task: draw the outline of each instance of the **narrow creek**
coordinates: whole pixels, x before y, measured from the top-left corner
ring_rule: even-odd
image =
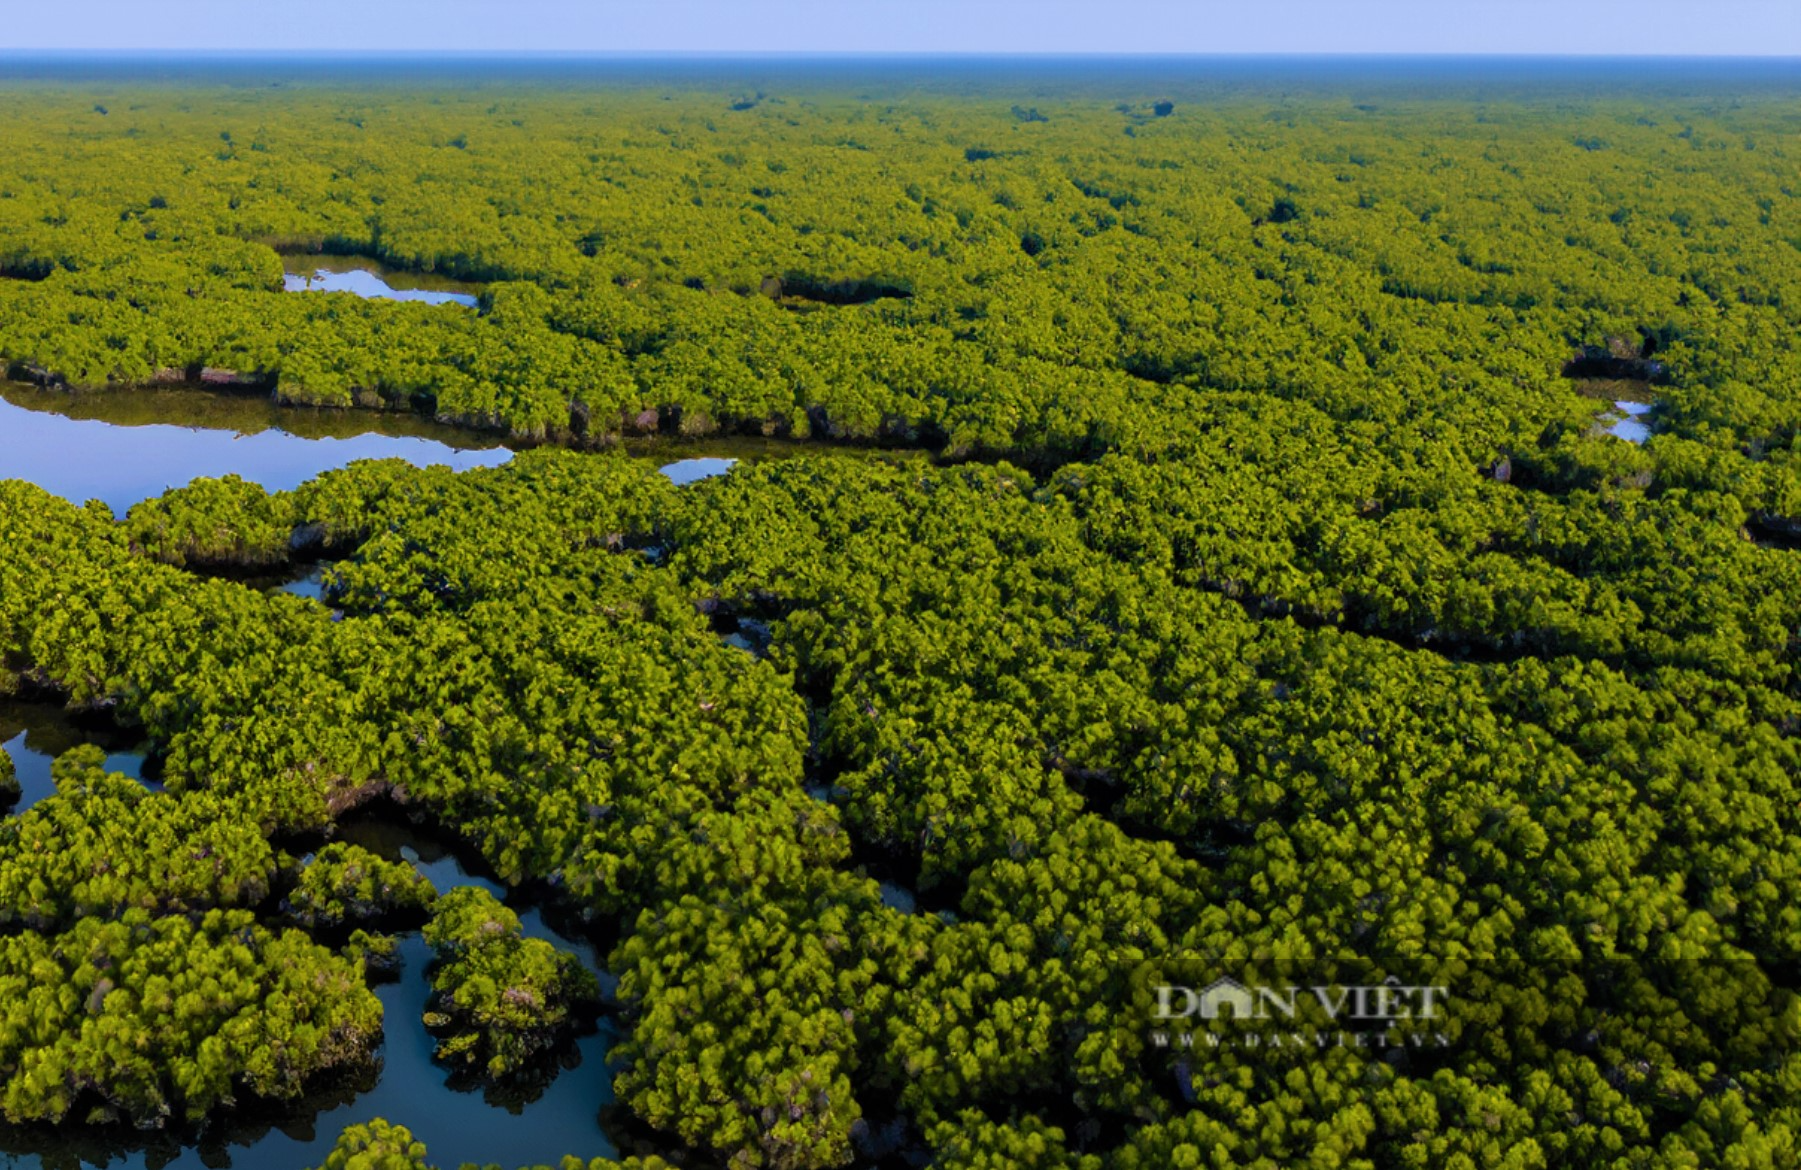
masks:
[[[291,1168],[322,1165],[342,1128],[378,1117],[406,1126],[432,1149],[452,1152],[456,1160],[512,1166],[557,1163],[564,1155],[615,1156],[618,1150],[601,1125],[601,1113],[614,1099],[605,1056],[616,1034],[608,1018],[567,1048],[553,1077],[531,1101],[504,1101],[454,1083],[449,1069],[433,1060],[434,1041],[421,1021],[431,989],[426,974],[432,956],[418,929],[399,933],[401,966],[398,977],[373,985],[384,1011],[384,1037],[376,1066],[321,1083],[303,1102],[252,1106],[185,1137],[83,1127],[0,1127],[0,1166],[12,1170],[75,1170],[80,1167],[122,1167],[126,1170],[201,1170]],[[509,904],[520,917],[523,933],[574,954],[599,980],[609,998],[615,982],[602,970],[595,943],[576,927],[552,922],[544,910],[480,871],[477,862],[390,811],[354,813],[338,825],[337,838],[417,868],[441,894],[459,885],[477,885]],[[14,814],[53,792],[49,767],[55,756],[79,744],[97,744],[108,752],[107,767],[146,781],[147,745],[100,719],[86,720],[48,703],[0,702],[0,735],[16,765],[24,794]]]

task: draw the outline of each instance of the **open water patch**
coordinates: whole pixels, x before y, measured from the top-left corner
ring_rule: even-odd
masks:
[[[659,470],[676,485],[685,486],[702,480],[727,474],[737,462],[735,458],[701,457],[680,460],[663,465]]]
[[[160,788],[160,780],[148,769],[149,749],[140,732],[117,726],[103,716],[86,716],[70,712],[58,704],[0,700],[0,747],[12,760],[21,795],[6,812],[21,813],[56,792],[50,769],[56,757],[80,745],[96,745],[106,753],[105,770],[130,776],[153,789]]]
[[[1617,415],[1613,412],[1604,412],[1599,420],[1606,425],[1606,433],[1641,446],[1651,435],[1649,424],[1644,420],[1653,408],[1651,404],[1625,400],[1618,400],[1613,403]]]
[[[270,491],[290,490],[322,473],[362,459],[400,458],[417,466],[442,465],[458,470],[503,464],[513,452],[499,445],[461,449],[436,438],[378,432],[386,417],[368,411],[364,431],[344,437],[309,437],[276,428],[247,431],[159,422],[123,422],[100,418],[79,418],[47,408],[44,400],[67,398],[17,386],[0,397],[0,479],[24,479],[76,504],[98,498],[120,517],[135,504],[198,478],[235,474]],[[157,399],[163,392],[140,391],[103,395],[107,398]]]
[[[387,299],[435,304],[455,304],[472,308],[478,305],[478,288],[471,284],[430,274],[415,273],[384,266],[372,260],[356,257],[291,256],[287,258],[288,269],[284,273],[284,290],[291,292],[348,292],[367,299]]]
[[[274,587],[274,591],[288,594],[310,600],[324,602],[323,564],[311,564],[298,567],[297,575]]]

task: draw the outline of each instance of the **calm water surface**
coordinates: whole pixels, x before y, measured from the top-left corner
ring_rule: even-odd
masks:
[[[79,719],[53,704],[0,700],[0,748],[12,759],[22,794],[10,811],[22,812],[55,791],[50,768],[54,758],[77,746],[92,744],[106,752],[106,768],[145,782],[146,746],[140,733],[115,727],[105,719]]]
[[[430,950],[416,931],[400,935],[401,975],[376,987],[386,1022],[379,1069],[323,1086],[309,1101],[222,1120],[186,1144],[173,1137],[77,1127],[54,1131],[0,1127],[0,1170],[75,1170],[80,1167],[168,1170],[296,1168],[321,1164],[343,1127],[381,1117],[406,1126],[445,1163],[554,1164],[565,1155],[612,1156],[617,1150],[599,1120],[614,1098],[604,1054],[616,1034],[607,1022],[571,1046],[559,1071],[534,1101],[508,1103],[451,1085],[449,1071],[432,1060],[434,1041],[422,1025]],[[0,478],[25,479],[76,502],[99,498],[122,516],[132,505],[199,476],[239,475],[272,490],[287,489],[355,459],[389,457],[462,469],[503,464],[513,453],[487,439],[398,413],[288,409],[261,399],[180,388],[71,396],[0,383]],[[139,735],[99,719],[84,721],[51,704],[0,702],[0,744],[14,760],[22,789],[19,811],[51,795],[50,762],[77,744],[96,743],[107,753],[107,766],[157,788],[155,757]],[[384,856],[414,865],[441,891],[471,883],[505,898],[504,886],[466,866],[455,852],[404,824],[352,817],[340,835]],[[688,484],[727,473],[736,463],[793,455],[809,448],[780,440],[736,439],[687,444],[652,441],[626,450],[656,462],[673,483]],[[540,908],[513,900],[525,933],[574,954],[598,977],[607,996],[615,984],[580,931],[560,931]],[[316,600],[322,597],[321,565],[298,565],[265,586]],[[766,627],[746,621],[732,643],[757,654],[769,640]],[[911,904],[909,893],[896,887],[883,893],[895,905]]]
[[[1615,408],[1624,416],[1612,422],[1607,428],[1607,433],[1636,444],[1643,444],[1650,436],[1650,426],[1641,419],[1652,410],[1652,404],[1621,400],[1614,403]],[[1605,421],[1612,416],[1603,416]]]
[[[349,292],[362,297],[475,307],[478,303],[477,286],[433,275],[408,272],[387,267],[367,258],[295,255],[284,258],[284,289],[291,292]]]
[[[121,518],[132,505],[203,476],[236,474],[271,491],[291,489],[320,474],[360,459],[400,458],[419,466],[441,465],[460,470],[504,464],[513,454],[499,439],[404,412],[317,409],[279,405],[267,398],[188,388],[60,393],[0,381],[0,479],[25,479],[77,504],[99,498]],[[832,447],[800,441],[752,437],[723,437],[697,440],[648,439],[627,441],[620,449],[632,457],[655,462],[674,483],[686,485],[728,473],[736,464],[792,457],[804,453],[890,460],[928,459],[926,452]],[[291,582],[289,592],[318,597],[317,579]]]
[[[363,433],[305,435],[272,426],[253,431],[206,425],[207,415],[192,426],[146,421],[160,404],[177,418],[197,403],[212,403],[209,397],[193,391],[139,391],[74,398],[11,385],[0,391],[0,478],[24,479],[75,503],[101,499],[120,517],[134,504],[199,477],[236,474],[271,491],[291,489],[321,473],[361,459],[400,458],[419,466],[446,465],[458,470],[503,464],[513,453],[497,444],[473,448],[452,446],[445,435],[427,437],[418,431],[432,429],[409,416],[356,411]],[[281,422],[343,423],[342,412],[285,412]],[[120,407],[119,418],[75,417],[77,413],[106,411],[108,407]],[[264,415],[279,408],[261,402],[249,405],[252,412]],[[307,413],[332,415],[324,419],[304,419]]]
[[[276,590],[315,601],[323,601],[323,575],[325,566],[320,563],[307,566],[303,566],[301,574],[276,586]]]
[[[734,458],[702,457],[679,460],[665,465],[660,469],[665,476],[680,487],[708,478],[724,475],[738,462]]]

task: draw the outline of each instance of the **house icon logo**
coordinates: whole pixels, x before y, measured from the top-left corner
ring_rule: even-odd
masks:
[[[1232,1019],[1246,1019],[1255,1015],[1255,998],[1251,991],[1231,978],[1220,978],[1202,990],[1197,997],[1199,1014],[1205,1019],[1223,1018],[1221,1008],[1230,1007]]]

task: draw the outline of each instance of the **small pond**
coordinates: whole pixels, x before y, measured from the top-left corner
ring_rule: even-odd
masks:
[[[732,458],[701,457],[678,460],[667,464],[660,468],[663,474],[678,486],[684,486],[708,478],[725,475],[738,461]]]
[[[1649,424],[1641,420],[1653,410],[1651,404],[1618,399],[1613,405],[1619,413],[1619,417],[1608,411],[1601,416],[1601,421],[1607,424],[1607,433],[1635,444],[1643,444],[1650,436]]]
[[[470,307],[477,306],[479,289],[476,285],[431,274],[394,269],[364,257],[301,255],[284,256],[284,290],[292,292],[348,292],[364,298],[381,298],[437,304],[454,304]]]
[[[772,639],[772,633],[769,623],[759,619],[746,617],[737,619],[734,628],[726,630],[720,636],[723,643],[759,658],[766,654]]]
[[[878,884],[883,904],[906,914],[914,914],[918,912],[918,898],[914,891],[893,881],[883,881]]]
[[[325,566],[321,564],[313,564],[299,567],[298,575],[275,586],[277,591],[316,601],[323,601],[324,593],[323,575]]]

